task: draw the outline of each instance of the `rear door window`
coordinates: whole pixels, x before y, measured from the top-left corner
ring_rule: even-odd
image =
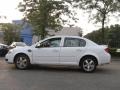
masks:
[[[85,47],[86,45],[86,41],[82,39],[76,38],[65,38],[64,45],[64,47]]]

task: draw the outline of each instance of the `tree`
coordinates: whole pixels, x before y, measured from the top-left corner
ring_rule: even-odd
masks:
[[[92,40],[93,41],[99,44],[103,44],[102,37],[102,29],[98,29],[100,30],[97,30],[87,34],[88,35],[83,36],[85,37]],[[106,27],[103,29],[105,30],[104,35],[105,35],[104,40],[104,44],[107,44],[108,42],[108,38],[107,38],[109,33],[109,29],[110,28]]]
[[[115,47],[120,48],[120,25],[116,24],[117,25],[111,25],[109,29],[108,40],[109,38],[109,44],[111,47]]]
[[[106,43],[104,44],[108,44],[110,47],[119,48],[120,48],[120,25],[116,24],[117,25],[112,25],[109,27],[105,27],[105,41]],[[94,31],[86,35],[85,36],[85,37],[90,39],[99,44],[103,44],[101,43],[102,37],[101,39],[102,33],[101,31],[103,30],[101,29]]]
[[[84,11],[85,10],[89,11],[92,17],[92,18],[90,19],[95,20],[96,23],[100,22],[102,25],[102,41],[104,44],[105,35],[104,34],[105,30],[104,32],[105,21],[109,18],[110,14],[112,14],[116,12],[119,12],[120,10],[120,1],[118,0],[74,0],[78,3],[74,6],[79,6],[81,10],[81,7]]]
[[[67,17],[74,19],[72,20],[77,20],[72,16],[74,16],[72,12],[71,14],[71,10],[69,10],[69,6],[70,4],[66,2],[68,0],[59,1],[61,0],[23,0],[23,2],[20,2],[19,7],[20,11],[23,12],[24,12],[25,16],[25,20],[26,20],[32,25],[34,32],[35,35],[40,36],[41,39],[45,38],[49,33],[48,34],[48,29],[51,29],[57,31],[61,29],[62,25],[66,23],[68,21],[64,19],[63,20],[62,16],[69,16]]]
[[[1,26],[1,30],[2,30],[4,35],[4,39],[5,43],[9,45],[14,41],[20,41],[20,35],[19,31],[20,27],[16,25],[8,23],[1,23],[0,26]]]

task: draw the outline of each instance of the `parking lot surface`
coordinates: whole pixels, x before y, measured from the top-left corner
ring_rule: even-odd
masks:
[[[120,90],[120,62],[119,60],[115,61],[113,59],[112,63],[107,65],[101,66],[97,68],[96,72],[92,73],[85,73],[83,72],[79,69],[67,67],[59,67],[53,66],[55,67],[41,66],[33,66],[28,70],[17,70],[14,65],[7,64],[4,60],[4,58],[0,58],[0,90]]]

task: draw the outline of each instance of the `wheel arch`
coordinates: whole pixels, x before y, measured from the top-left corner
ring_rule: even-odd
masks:
[[[96,63],[97,66],[98,64],[98,58],[96,56],[92,55],[87,54],[89,55],[85,55],[80,59],[79,64],[80,67],[81,65],[81,64],[84,59],[84,58],[89,57],[95,58],[94,59]]]
[[[14,64],[15,62],[16,57],[20,55],[24,55],[27,56],[27,57],[29,60],[30,63],[30,59],[28,55],[24,53],[17,53],[14,57]]]

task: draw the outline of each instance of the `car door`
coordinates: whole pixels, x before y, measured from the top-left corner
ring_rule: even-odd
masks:
[[[52,38],[47,40],[46,40],[42,42],[37,45],[33,52],[33,59],[35,63],[46,64],[58,64],[59,63],[59,59],[60,51],[61,38]]]
[[[73,38],[69,37],[64,39],[64,44],[62,48],[61,46],[60,59],[60,64],[69,64],[71,65],[76,64],[74,65],[78,64],[78,60],[80,59],[80,55],[82,55],[84,53],[85,49],[86,41],[82,39],[77,38]]]

